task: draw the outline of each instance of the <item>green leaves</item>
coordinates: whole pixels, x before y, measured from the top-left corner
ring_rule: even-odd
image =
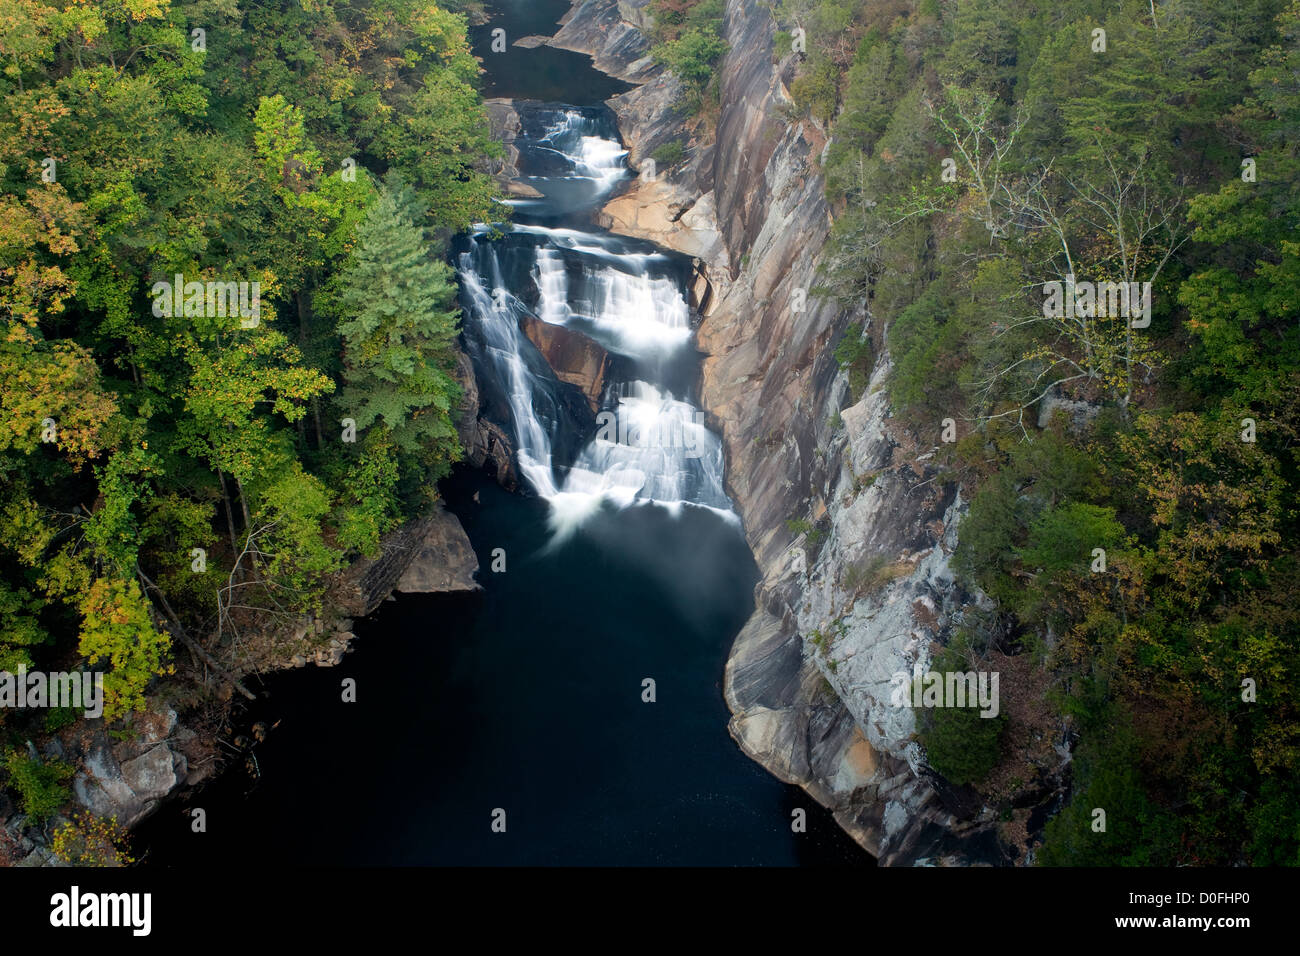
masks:
[[[728,45],[721,37],[721,26],[724,10],[719,0],[690,0],[677,7],[666,2],[652,5],[658,25],[655,29],[656,41],[650,51],[652,57],[673,72],[685,87],[682,104],[689,113],[697,112],[702,106],[705,93],[715,76],[717,63],[727,51]],[[688,7],[681,12],[680,6]]]
[[[25,589],[14,589],[0,580],[0,614],[7,623],[0,644],[0,671],[15,673],[21,668],[32,668],[34,664],[32,653],[33,649],[50,641],[51,637],[40,625],[37,617],[42,604]]]
[[[350,464],[341,482],[344,504],[339,519],[338,542],[342,547],[354,550],[367,557],[373,557],[377,552],[382,535],[396,527],[401,513],[398,491],[399,469],[392,437],[384,427],[371,428],[360,445],[359,454]]]
[[[1070,502],[1061,506],[1048,509],[1039,514],[1030,526],[1026,545],[1016,550],[1016,555],[1025,566],[1032,568],[1040,575],[1057,576],[1083,572],[1092,560],[1094,548],[1114,550],[1123,540],[1125,531],[1116,519],[1113,508],[1078,502]]]
[[[468,49],[465,18],[423,0],[270,4],[149,0],[77,4],[0,0],[0,518],[0,668],[87,657],[106,670],[109,720],[142,706],[151,681],[169,672],[165,618],[235,668],[215,635],[230,627],[270,635],[316,603],[345,557],[377,549],[381,537],[422,503],[460,452],[451,415],[460,394],[451,375],[457,316],[452,276],[425,227],[444,235],[499,212],[482,159],[499,154],[474,85],[480,68]],[[257,326],[207,305],[154,315],[151,288],[180,272],[189,281],[260,290]],[[323,401],[346,383],[365,423],[359,446],[341,446]],[[380,197],[368,168],[401,168],[425,206],[408,189],[363,224]],[[194,49],[195,27],[205,29],[205,49]]]
[[[917,721],[917,737],[925,748],[927,759],[931,766],[949,780],[958,785],[981,784],[998,763],[1001,756],[1001,739],[1008,722],[1005,713],[981,717],[980,705],[973,695],[966,700],[966,706],[958,707],[953,700],[944,699],[941,706],[931,707],[920,706],[924,700],[923,680],[915,680],[911,697]],[[963,637],[958,635],[931,663],[930,674],[939,676],[945,682],[948,674],[972,672],[972,657]]]
[[[293,204],[297,196],[307,190],[322,169],[321,156],[307,138],[301,111],[290,105],[283,96],[277,94],[271,97],[261,97],[254,118],[254,142],[268,182],[288,203]]]
[[[1300,169],[1294,133],[1300,126],[1300,86],[1294,78],[1300,62],[1293,40],[1300,35],[1300,4],[1293,3],[1277,19],[1283,42],[1263,52],[1264,66],[1249,75],[1255,96],[1238,111],[1244,126],[1261,148],[1254,157],[1255,181],[1243,181],[1237,170],[1219,190],[1192,198],[1188,215],[1196,227],[1192,239],[1201,244],[1202,266],[1183,283],[1178,292],[1179,302],[1188,310],[1186,326],[1199,343],[1191,370],[1201,390],[1214,396],[1239,389],[1249,401],[1287,370],[1300,366],[1300,325],[1295,318],[1300,296],[1300,244],[1294,238],[1300,219],[1300,197],[1296,192]]]
[[[449,463],[460,456],[450,411],[459,401],[460,389],[450,374],[459,313],[451,308],[456,294],[450,267],[433,256],[421,221],[423,209],[412,188],[396,177],[389,177],[379,197],[357,229],[357,243],[349,266],[342,275],[338,309],[342,319],[337,327],[345,343],[345,385],[339,400],[340,409],[363,430],[381,421],[399,450],[429,456],[436,462]]]
[[[253,518],[253,526],[261,531],[257,547],[268,557],[261,573],[280,588],[283,605],[297,609],[311,608],[318,603],[324,575],[339,568],[342,562],[342,553],[327,543],[324,536],[323,523],[330,510],[330,494],[321,481],[305,472],[297,462],[282,461],[259,489],[260,504]]]
[[[60,807],[70,799],[71,794],[65,782],[75,774],[75,768],[58,760],[43,761],[17,749],[6,752],[3,768],[8,772],[8,784],[17,791],[22,809],[32,821],[39,824],[43,823],[57,812]]]
[[[270,411],[293,423],[303,417],[306,402],[332,391],[333,383],[319,372],[300,366],[301,354],[281,334],[269,329],[257,329],[215,349],[192,341],[182,351],[191,370],[189,387],[183,404],[188,417],[179,426],[184,448],[209,460],[213,465],[243,479],[265,472],[266,437],[274,423],[265,414]]]
[[[485,111],[476,90],[451,72],[433,71],[426,76],[422,87],[412,96],[410,112],[380,133],[375,144],[389,161],[406,172],[423,203],[428,222],[440,236],[459,231],[478,221],[500,221],[506,212],[495,200],[499,188],[482,169],[484,158],[502,156],[500,145],[492,139]]]
[[[109,720],[146,707],[144,693],[146,685],[155,677],[172,672],[172,668],[164,662],[172,645],[169,636],[156,630],[149,613],[149,607],[135,579],[99,578],[87,590],[79,603],[82,622],[79,648],[93,666],[111,665],[104,679],[104,719]]]

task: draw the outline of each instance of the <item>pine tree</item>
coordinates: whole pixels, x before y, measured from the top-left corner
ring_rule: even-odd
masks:
[[[344,386],[339,404],[342,416],[353,418],[359,431],[382,421],[401,452],[416,455],[436,479],[461,455],[452,413],[461,395],[452,373],[459,312],[452,308],[456,293],[451,268],[439,258],[420,223],[425,212],[412,189],[399,178],[390,175],[374,205],[357,227],[357,241],[352,260],[342,277],[339,309],[342,319],[337,329],[344,340]]]

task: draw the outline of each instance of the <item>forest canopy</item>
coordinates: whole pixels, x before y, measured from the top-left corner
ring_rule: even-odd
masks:
[[[1064,808],[1051,821],[1037,859],[1046,864],[1300,864],[1300,621],[1295,602],[1300,562],[1296,549],[1300,389],[1300,4],[1292,0],[1050,0],[779,0],[776,55],[798,61],[790,91],[802,116],[831,133],[822,168],[835,219],[824,282],[844,302],[866,305],[874,340],[894,363],[888,386],[894,413],[926,444],[938,445],[968,504],[955,561],[964,584],[992,601],[988,618],[961,630],[965,659],[976,663],[994,652],[1030,656],[1052,704],[1051,720],[1032,730],[1074,750]],[[920,733],[935,769],[977,789],[1010,754],[989,748],[977,721],[933,721]],[[957,423],[955,445],[940,439],[943,420]],[[1093,825],[1100,807],[1111,824],[1103,833]]]
[[[175,640],[186,639],[220,661],[235,633],[283,627],[319,605],[331,572],[377,549],[381,536],[431,505],[438,480],[461,455],[456,433],[455,288],[445,261],[447,238],[476,221],[504,217],[484,162],[498,155],[476,87],[480,66],[469,50],[461,2],[390,0],[246,3],[239,0],[0,0],[0,606],[5,612],[0,669],[85,665],[107,671],[105,716],[111,720],[143,706],[146,687],[173,669]]]

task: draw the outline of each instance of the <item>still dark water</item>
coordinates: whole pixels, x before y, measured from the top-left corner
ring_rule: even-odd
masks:
[[[280,723],[255,751],[262,776],[255,780],[237,765],[189,803],[207,811],[208,833],[193,834],[183,807],[168,809],[143,829],[150,865],[235,866],[250,857],[269,864],[518,865],[723,865],[870,864],[870,859],[803,793],[776,780],[740,753],[728,735],[720,679],[730,639],[748,616],[756,570],[742,537],[713,514],[693,508],[673,520],[657,507],[634,508],[598,516],[567,542],[552,551],[544,501],[508,493],[474,473],[461,472],[444,489],[481,559],[481,595],[400,597],[360,624],[355,648],[339,667],[276,674],[264,685],[270,694],[244,717]],[[791,811],[808,809],[808,833],[791,832]],[[494,547],[506,551],[506,572],[489,571]],[[356,679],[357,702],[342,702],[343,679]],[[644,678],[656,681],[656,703],[641,701]],[[506,833],[491,832],[492,813],[506,810]]]
[[[567,0],[494,0],[485,5],[494,16],[490,22],[470,29],[469,36],[475,55],[480,58],[486,71],[482,78],[481,88],[485,98],[508,97],[560,102],[581,106],[591,106],[631,89],[630,85],[593,69],[590,56],[544,46],[530,48],[515,46],[516,41],[527,36],[551,36],[557,31],[559,19],[570,9]],[[494,53],[492,32],[495,28],[505,30],[505,49]]]
[[[241,866],[252,856],[266,864],[419,865],[870,865],[871,861],[803,791],[779,782],[741,753],[729,736],[721,683],[729,645],[752,611],[757,569],[738,526],[706,508],[635,505],[618,511],[610,504],[557,544],[544,499],[506,492],[482,474],[462,469],[443,484],[443,497],[463,524],[479,559],[480,594],[400,596],[354,627],[359,637],[340,666],[275,674],[262,685],[267,694],[238,718],[244,729],[259,720],[275,727],[253,751],[259,774],[246,773],[240,761],[186,805],[167,808],[137,832],[145,863],[166,866]],[[503,17],[475,31],[476,50],[490,68],[488,94],[529,96],[589,106],[619,90],[601,85],[587,58],[558,51],[511,48],[495,60],[485,50],[493,26],[504,25],[510,38],[552,32],[566,2],[500,3]],[[192,834],[188,809],[206,810],[208,832]],[[791,831],[792,811],[807,811],[807,833]],[[342,701],[343,680],[356,680],[356,702]],[[492,571],[495,550],[505,553],[505,572]],[[646,679],[654,680],[655,702],[642,700]],[[496,811],[504,811],[505,832],[492,831]]]

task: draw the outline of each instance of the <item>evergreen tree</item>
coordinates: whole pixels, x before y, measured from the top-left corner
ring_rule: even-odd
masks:
[[[359,431],[379,424],[390,432],[400,453],[417,458],[430,478],[440,477],[461,455],[452,413],[461,395],[452,373],[459,312],[453,308],[456,291],[450,266],[440,260],[420,223],[425,210],[412,189],[398,177],[390,176],[364,220],[358,224],[353,259],[341,277],[337,307],[342,320],[337,328],[344,341],[344,387],[339,400],[340,416],[354,419]]]

